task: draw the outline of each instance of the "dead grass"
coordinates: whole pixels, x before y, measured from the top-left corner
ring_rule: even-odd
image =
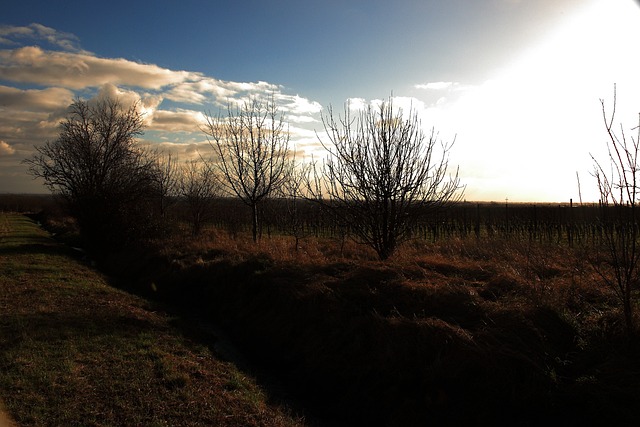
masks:
[[[294,390],[335,416],[357,424],[365,420],[373,425],[420,425],[426,419],[448,426],[468,422],[485,422],[499,425],[527,421],[529,425],[547,424],[552,419],[572,425],[595,420],[623,419],[639,380],[620,384],[623,371],[635,377],[634,356],[628,356],[622,342],[623,331],[614,293],[600,284],[581,249],[497,239],[452,240],[436,244],[414,241],[404,244],[388,262],[378,261],[373,252],[356,243],[306,238],[296,252],[292,239],[280,236],[263,239],[257,246],[246,236],[231,238],[223,233],[211,232],[178,255],[167,250],[167,257],[180,260],[171,268],[172,279],[158,286],[192,292],[259,358],[269,360],[291,378]],[[570,412],[561,411],[563,404],[573,405]],[[617,390],[618,398],[611,397],[612,390]],[[573,396],[581,396],[581,405]]]
[[[232,235],[227,232],[213,228],[207,228],[199,235],[194,237],[187,232],[174,234],[171,241],[161,240],[161,250],[176,256],[176,247],[178,254],[216,254],[240,260],[261,255],[265,255],[277,262],[294,262],[309,265],[315,265],[345,261],[353,262],[362,261],[373,261],[377,259],[375,252],[366,246],[357,243],[350,239],[343,240],[331,238],[322,238],[308,237],[300,240],[297,248],[293,237],[281,235],[264,236],[257,243],[253,242],[250,233],[236,233]]]
[[[208,346],[187,339],[173,325],[174,319],[159,311],[153,304],[110,287],[105,278],[77,260],[71,252],[53,241],[30,220],[20,215],[0,214],[0,399],[4,401],[8,411],[19,425],[131,425],[292,426],[305,424],[284,408],[268,403],[268,397],[255,382],[232,365],[218,359]]]
[[[293,238],[278,236],[264,237],[256,246],[248,236],[209,230],[195,239],[185,234],[157,243],[151,251],[123,253],[111,261],[121,277],[130,278],[134,287],[183,307],[187,311],[200,311],[226,327],[256,358],[288,380],[293,392],[304,397],[309,406],[348,425],[423,425],[428,421],[434,425],[490,424],[548,425],[551,421],[568,424],[629,422],[640,383],[637,366],[637,354],[622,345],[623,330],[614,294],[602,286],[587,261],[587,250],[496,238],[451,240],[437,244],[415,241],[404,244],[390,260],[381,263],[370,249],[349,241],[307,238],[295,249]],[[181,384],[186,380],[164,364],[156,368],[171,378],[170,384]]]

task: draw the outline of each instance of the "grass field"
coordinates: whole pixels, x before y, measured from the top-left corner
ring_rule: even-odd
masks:
[[[42,426],[297,426],[306,424],[285,408],[272,403],[257,383],[230,363],[220,360],[208,345],[187,339],[176,325],[177,319],[165,314],[150,302],[113,288],[103,276],[81,262],[72,251],[55,242],[30,219],[21,214],[0,214],[0,399],[17,425]]]

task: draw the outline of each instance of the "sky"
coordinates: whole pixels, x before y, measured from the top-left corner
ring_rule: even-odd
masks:
[[[591,155],[606,162],[607,148],[601,99],[608,114],[612,109],[614,84],[617,90],[616,128],[636,136],[640,110],[640,2],[636,0],[383,0],[165,1],[62,1],[8,0],[0,17],[0,193],[46,193],[43,182],[30,178],[22,161],[33,154],[35,147],[55,138],[67,107],[75,98],[90,99],[106,95],[141,104],[147,126],[142,142],[177,155],[182,161],[207,153],[210,147],[201,128],[205,113],[216,114],[232,102],[273,96],[290,126],[291,140],[302,155],[322,156],[320,140],[326,141],[321,115],[331,105],[336,113],[393,98],[394,105],[416,111],[427,134],[434,128],[442,142],[455,142],[450,153],[450,166],[457,167],[468,201],[558,202],[598,200]]]

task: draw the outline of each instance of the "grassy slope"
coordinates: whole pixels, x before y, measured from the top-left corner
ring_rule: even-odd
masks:
[[[266,403],[266,397],[253,381],[230,364],[218,360],[208,348],[185,339],[171,324],[174,319],[155,311],[150,303],[110,287],[103,277],[77,260],[68,250],[55,243],[29,219],[21,215],[0,214],[0,397],[17,423],[23,425],[126,425],[167,426],[194,425],[238,426],[291,426],[303,424],[281,408]]]

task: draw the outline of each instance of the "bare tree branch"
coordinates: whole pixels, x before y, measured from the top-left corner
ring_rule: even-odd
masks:
[[[394,109],[393,100],[389,99],[375,108],[370,106],[356,117],[352,117],[349,108],[345,107],[344,116],[336,118],[330,106],[323,118],[323,123],[330,142],[320,141],[328,153],[323,165],[321,184],[315,168],[315,176],[309,179],[307,188],[312,199],[333,210],[361,241],[373,248],[381,259],[387,259],[395,250],[397,245],[410,238],[416,222],[430,211],[461,198],[463,193],[457,170],[447,179],[449,173],[448,156],[453,143],[438,143],[438,135],[433,129],[428,136],[424,134],[416,111],[410,110],[407,120],[403,118],[402,111]]]
[[[255,99],[234,110],[228,107],[226,116],[219,115],[214,117],[207,113],[204,131],[218,156],[217,160],[207,159],[211,166],[218,168],[224,178],[223,183],[228,190],[252,209],[252,232],[254,243],[258,238],[258,229],[260,224],[259,205],[265,198],[269,198],[279,190],[285,181],[288,162],[289,131],[283,116],[279,113],[273,98],[269,102],[263,103]]]
[[[602,208],[600,220],[608,256],[607,262],[595,264],[596,270],[605,283],[615,291],[623,306],[626,328],[629,335],[635,332],[633,295],[639,290],[640,278],[640,250],[638,246],[639,230],[637,207],[638,180],[640,171],[639,159],[640,147],[640,126],[633,129],[638,129],[638,137],[628,138],[621,123],[619,134],[613,130],[616,107],[616,89],[614,85],[614,98],[611,116],[607,115],[604,100],[600,100],[607,137],[609,171],[605,170],[605,166],[591,155],[594,165],[593,175],[596,179]]]
[[[153,195],[157,176],[157,155],[138,145],[135,139],[143,133],[143,118],[136,104],[125,109],[117,99],[105,99],[94,104],[78,99],[70,107],[66,119],[61,122],[59,137],[36,148],[36,155],[24,161],[29,167],[29,174],[42,179],[51,191],[62,196],[77,219],[87,242],[101,249],[121,244],[140,233],[150,225],[151,208],[147,208]]]

